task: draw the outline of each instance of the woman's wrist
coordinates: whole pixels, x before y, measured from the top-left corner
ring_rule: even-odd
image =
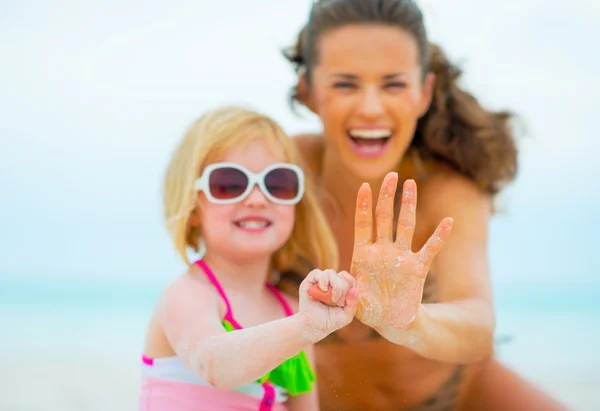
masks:
[[[403,346],[410,349],[415,349],[420,346],[422,346],[421,332],[426,322],[426,311],[422,303],[420,304],[417,313],[411,321],[401,327],[391,324],[385,324],[377,329],[376,330],[386,339],[395,344]]]

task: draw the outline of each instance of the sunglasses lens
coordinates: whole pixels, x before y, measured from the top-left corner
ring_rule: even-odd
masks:
[[[291,200],[295,198],[299,191],[299,176],[295,171],[283,168],[278,168],[269,172],[265,177],[264,183],[270,194],[274,197],[281,200]]]
[[[209,184],[210,192],[213,197],[220,200],[228,200],[236,198],[242,195],[245,191],[248,185],[248,178],[243,172],[234,168],[225,167],[213,170],[211,174],[210,173]]]

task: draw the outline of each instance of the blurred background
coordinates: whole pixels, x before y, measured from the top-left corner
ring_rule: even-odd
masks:
[[[163,172],[173,147],[190,123],[208,109],[221,104],[240,103],[265,112],[277,120],[290,134],[319,130],[318,119],[303,109],[298,116],[288,108],[287,94],[296,77],[279,52],[292,43],[308,15],[311,0],[153,1],[0,0],[0,410],[133,410],[137,405],[139,360],[148,319],[160,290],[184,269],[170,243],[161,219],[161,186]],[[595,120],[600,84],[595,27],[600,17],[600,3],[592,0],[572,0],[569,6],[559,0],[421,0],[430,34],[464,70],[463,83],[490,108],[508,108],[520,114],[527,134],[520,141],[520,171],[517,181],[498,199],[501,211],[492,221],[490,250],[498,316],[498,354],[501,360],[578,410],[600,410],[597,390],[600,385],[600,281],[597,251],[600,202],[599,122]]]

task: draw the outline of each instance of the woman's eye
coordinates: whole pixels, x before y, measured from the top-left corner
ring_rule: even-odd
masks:
[[[406,83],[402,82],[391,82],[384,85],[387,88],[406,88]]]
[[[344,89],[348,89],[353,88],[356,86],[352,83],[348,82],[337,82],[339,83],[334,83],[333,86],[335,88]]]

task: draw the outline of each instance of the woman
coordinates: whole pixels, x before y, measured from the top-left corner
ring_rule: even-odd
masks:
[[[515,176],[517,167],[515,143],[509,127],[510,113],[487,111],[456,83],[461,72],[450,63],[439,48],[428,44],[422,13],[411,0],[327,0],[314,3],[307,25],[300,34],[297,45],[284,54],[297,68],[299,78],[292,97],[320,117],[324,131],[316,135],[299,135],[294,138],[322,192],[322,204],[338,242],[342,270],[348,270],[357,278],[361,302],[355,321],[324,340],[316,347],[322,410],[552,410],[565,408],[492,359],[495,321],[487,255],[488,224],[494,195]],[[282,277],[282,287],[295,278],[289,274]],[[372,196],[377,199],[374,216],[371,207]],[[419,205],[416,209],[416,184],[419,188]],[[397,184],[403,195],[395,197]]]

